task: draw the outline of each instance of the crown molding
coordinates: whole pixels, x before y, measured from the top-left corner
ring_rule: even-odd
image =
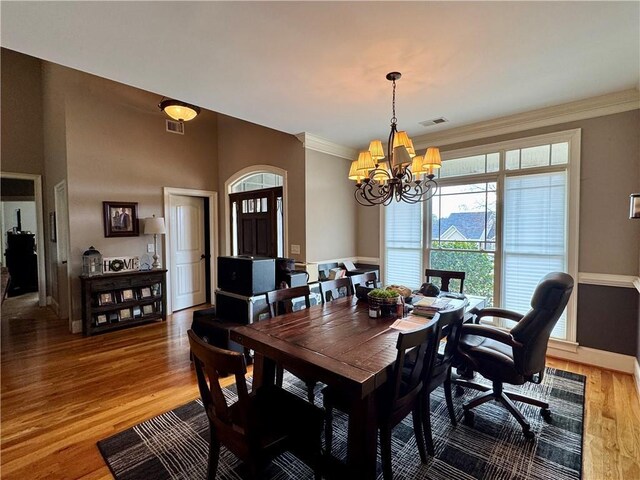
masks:
[[[352,161],[357,158],[357,152],[355,149],[334,143],[326,139],[306,132],[303,132],[295,135],[298,140],[303,144],[304,148],[346,159]]]
[[[413,137],[415,148],[420,149],[435,145],[440,146],[500,135],[585,119],[624,112],[640,108],[640,93],[636,88],[622,91],[526,112],[453,128],[441,131]]]

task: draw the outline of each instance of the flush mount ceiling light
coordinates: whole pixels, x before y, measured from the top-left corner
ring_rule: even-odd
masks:
[[[182,122],[191,120],[197,116],[200,112],[200,108],[196,106],[176,100],[165,98],[158,104],[158,107],[174,120]]]
[[[363,206],[388,205],[394,200],[409,203],[425,202],[437,192],[437,184],[434,178],[434,170],[441,167],[440,149],[433,147],[428,148],[423,156],[416,155],[412,141],[405,131],[398,131],[395,104],[396,81],[402,77],[400,72],[391,72],[386,75],[387,80],[393,82],[391,129],[387,146],[387,156],[383,163],[385,157],[381,140],[372,140],[367,151],[360,152],[358,159],[352,163],[348,178],[356,181],[355,199]]]

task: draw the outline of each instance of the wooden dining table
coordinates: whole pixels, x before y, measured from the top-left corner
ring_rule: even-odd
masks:
[[[244,326],[234,327],[230,334],[230,338],[255,352],[253,389],[275,383],[275,364],[281,364],[286,370],[288,366],[301,376],[321,382],[339,390],[350,403],[347,458],[350,477],[368,479],[376,477],[376,465],[377,421],[373,393],[387,381],[397,354],[396,345],[399,330],[391,327],[396,318],[369,318],[367,304],[352,296]],[[484,304],[478,296],[469,306],[482,308]]]

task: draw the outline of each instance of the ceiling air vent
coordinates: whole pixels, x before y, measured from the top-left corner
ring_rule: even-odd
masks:
[[[184,135],[184,123],[182,122],[166,119],[166,131],[168,132],[177,134]]]
[[[449,122],[449,120],[443,117],[440,117],[435,119],[419,122],[421,126],[428,127]]]

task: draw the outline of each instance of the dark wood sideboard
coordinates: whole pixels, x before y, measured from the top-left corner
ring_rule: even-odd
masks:
[[[151,270],[108,274],[94,276],[81,276],[83,328],[84,335],[92,335],[117,329],[129,327],[152,321],[162,321],[166,319],[166,270]]]

